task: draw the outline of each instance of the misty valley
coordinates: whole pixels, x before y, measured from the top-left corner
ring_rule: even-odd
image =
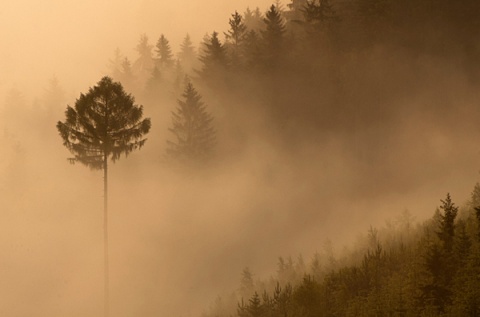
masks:
[[[114,28],[113,20],[87,33],[65,25],[65,38],[50,35],[62,31],[61,20],[46,21],[47,12],[29,13],[27,0],[9,8],[25,18],[4,23],[12,28],[10,43],[22,42],[17,36],[48,25],[44,44],[52,42],[52,63],[36,61],[19,71],[28,58],[6,44],[0,59],[5,76],[0,77],[0,207],[2,222],[0,233],[0,316],[150,316],[213,317],[480,316],[480,89],[480,2],[473,0],[289,0],[254,4],[240,1],[232,11],[231,4],[192,1],[188,8],[146,0],[134,5],[119,2],[115,9],[103,4],[51,4],[60,12],[78,11],[78,21],[94,21],[92,11],[111,12],[115,19],[131,20],[131,30]],[[202,9],[223,17],[222,29],[202,19]],[[96,32],[113,36],[107,44],[93,46]],[[78,35],[78,44],[68,56],[61,45]],[[101,52],[93,62],[84,49]],[[201,39],[193,21],[206,27]],[[193,29],[180,35],[180,22]],[[62,63],[76,70],[67,76]],[[185,13],[181,21],[174,13]],[[164,14],[157,22],[156,12]]]

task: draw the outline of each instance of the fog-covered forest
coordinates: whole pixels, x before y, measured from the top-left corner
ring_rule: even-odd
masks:
[[[119,2],[117,7],[90,4],[52,5],[51,10],[37,8],[27,0],[7,8],[1,34],[6,38],[0,57],[3,74],[0,78],[0,209],[2,216],[0,247],[0,314],[7,316],[101,316],[104,309],[104,187],[101,161],[76,159],[79,164],[69,164],[72,155],[99,155],[67,140],[96,143],[80,133],[70,140],[68,129],[82,125],[81,111],[97,87],[124,88],[126,103],[135,103],[135,122],[145,118],[138,126],[121,116],[119,120],[140,142],[128,147],[120,136],[115,146],[124,150],[111,153],[108,169],[110,316],[168,315],[213,317],[322,316],[478,316],[480,312],[480,211],[479,161],[480,7],[479,1],[415,0],[296,0],[245,2],[227,5],[214,2],[192,2],[188,9],[146,0],[135,6]]]

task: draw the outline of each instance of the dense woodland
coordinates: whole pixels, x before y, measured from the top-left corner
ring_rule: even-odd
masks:
[[[416,115],[424,116],[428,120],[465,120],[468,112],[477,110],[464,105],[452,114],[453,107],[459,107],[448,93],[450,83],[444,82],[442,78],[461,76],[470,85],[478,82],[480,54],[478,17],[479,5],[474,1],[453,2],[449,1],[338,0],[306,1],[297,0],[285,5],[273,5],[266,11],[248,9],[242,14],[235,12],[228,18],[228,29],[223,32],[212,31],[206,34],[200,45],[193,44],[188,34],[183,39],[179,51],[175,55],[164,33],[156,40],[142,34],[136,47],[137,57],[129,58],[117,50],[109,65],[113,78],[119,80],[143,103],[153,116],[160,116],[162,105],[175,103],[183,92],[186,80],[191,82],[207,105],[206,110],[218,118],[212,124],[217,133],[217,153],[224,154],[241,145],[244,138],[249,136],[251,117],[260,116],[283,150],[294,153],[301,142],[321,142],[326,135],[339,135],[356,150],[351,154],[371,162],[379,159],[376,155],[378,145],[390,141],[392,135],[405,128],[405,121]],[[415,101],[425,96],[427,100]]]
[[[480,2],[475,0],[454,1],[440,0],[294,0],[287,4],[278,3],[265,10],[255,9],[234,12],[226,18],[226,31],[210,31],[198,45],[186,34],[177,53],[169,44],[167,30],[153,38],[145,34],[140,35],[135,56],[126,56],[117,49],[108,64],[109,76],[118,81],[145,107],[145,114],[152,118],[152,125],[161,136],[152,136],[147,146],[163,153],[154,159],[196,163],[194,167],[215,165],[220,159],[233,159],[248,139],[254,138],[260,126],[269,127],[261,131],[287,156],[291,156],[293,165],[302,163],[294,160],[297,150],[305,143],[321,144],[333,135],[343,140],[348,154],[359,159],[358,170],[373,182],[394,168],[400,174],[408,168],[383,161],[385,143],[395,148],[395,136],[412,128],[412,120],[447,133],[460,134],[478,123],[480,108],[461,94],[475,95],[468,87],[477,87],[480,82]],[[480,185],[476,185],[468,204],[459,208],[449,195],[443,198],[433,217],[421,224],[414,223],[411,216],[405,215],[396,224],[380,229],[371,228],[347,256],[336,257],[330,252],[315,255],[311,260],[280,258],[276,276],[268,280],[259,279],[247,268],[242,272],[240,289],[230,296],[220,296],[205,317],[330,316],[480,316],[480,210]],[[65,93],[59,80],[53,79],[47,86],[44,96],[34,102],[33,110],[25,117],[18,111],[26,101],[20,90],[11,90],[6,97],[3,115],[12,119],[5,121],[4,139],[9,140],[14,156],[6,179],[20,179],[23,150],[21,141],[21,126],[34,126],[38,120],[54,124],[65,105]],[[50,131],[39,130],[38,137],[52,136]]]
[[[172,143],[180,142],[178,133],[163,134],[174,126],[176,108],[189,97],[185,96],[188,83],[199,98],[195,103],[204,113],[198,121],[203,122],[209,135],[203,142],[209,153],[202,153],[203,158],[216,154],[218,159],[240,150],[245,140],[255,133],[259,125],[268,127],[268,133],[286,153],[293,153],[305,142],[320,143],[333,134],[344,140],[354,156],[367,165],[381,161],[381,145],[392,141],[397,134],[407,129],[408,120],[438,121],[438,127],[449,133],[453,127],[447,121],[454,120],[469,126],[473,114],[478,114],[478,109],[464,100],[454,100],[462,92],[472,93],[466,88],[478,84],[480,69],[479,4],[475,1],[454,2],[450,1],[338,0],[308,1],[296,0],[285,5],[278,3],[265,10],[247,8],[243,13],[235,12],[226,19],[227,30],[223,32],[212,31],[206,34],[201,44],[195,45],[187,33],[182,40],[178,52],[174,52],[165,33],[156,39],[142,33],[135,48],[137,56],[125,56],[117,48],[108,64],[108,75],[119,82],[145,107],[146,115],[152,117],[154,126],[163,136],[152,147],[173,154]],[[65,105],[66,97],[60,82],[55,77],[45,86],[45,94],[35,99],[27,117],[52,120]],[[14,133],[26,120],[16,119],[26,115],[17,111],[25,106],[26,96],[22,95],[21,86],[9,91],[5,99],[4,116],[12,118],[5,123],[7,130]],[[253,126],[256,117],[261,118],[260,122]]]
[[[284,316],[479,316],[480,310],[480,208],[476,207],[480,202],[480,184],[476,184],[468,203],[460,208],[456,206],[449,194],[441,201],[432,218],[418,225],[407,211],[380,229],[371,227],[366,235],[358,239],[357,244],[342,256],[336,256],[327,242],[322,251],[306,261],[300,255],[296,261],[291,258],[279,258],[276,275],[264,280],[256,278],[249,268],[245,268],[241,275],[239,289],[229,296],[219,297],[205,317],[236,316],[243,317]]]

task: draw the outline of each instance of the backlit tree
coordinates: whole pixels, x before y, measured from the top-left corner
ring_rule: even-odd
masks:
[[[104,282],[105,298],[105,317],[109,314],[108,260],[108,161],[116,162],[122,154],[127,155],[131,152],[142,147],[146,143],[145,135],[149,132],[151,125],[150,118],[143,119],[143,107],[135,104],[134,98],[125,92],[121,84],[108,77],[104,77],[85,94],[81,94],[73,107],[68,106],[65,113],[66,119],[57,123],[57,127],[64,144],[74,157],[69,159],[72,163],[79,162],[94,170],[103,170],[104,174],[104,252],[105,278]]]

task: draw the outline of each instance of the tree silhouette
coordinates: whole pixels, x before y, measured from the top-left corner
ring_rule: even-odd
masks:
[[[104,170],[104,260],[105,270],[104,274],[105,306],[105,316],[109,315],[108,248],[108,160],[111,159],[113,163],[120,158],[121,154],[127,155],[131,152],[142,147],[147,140],[142,137],[149,132],[151,125],[150,119],[142,119],[144,107],[134,104],[134,98],[125,92],[121,84],[108,77],[103,77],[96,86],[90,88],[87,94],[81,94],[76,101],[74,108],[68,106],[65,113],[66,117],[65,122],[58,121],[57,127],[64,144],[74,157],[69,159],[72,163],[79,162],[94,170]]]
[[[172,120],[173,126],[169,129],[175,136],[175,141],[167,141],[168,146],[167,151],[167,156],[181,160],[191,161],[201,161],[211,156],[213,148],[215,144],[215,132],[211,124],[213,117],[206,111],[206,107],[201,100],[201,96],[193,86],[191,82],[187,81],[183,95],[184,100],[178,100],[178,106],[175,112],[172,112]]]
[[[161,69],[166,68],[172,67],[174,63],[173,55],[171,51],[170,45],[168,40],[162,33],[161,36],[157,42],[156,46],[157,58],[157,62],[159,65]]]
[[[219,40],[217,32],[213,32],[210,38],[206,39],[205,44],[205,48],[201,57],[200,55],[200,61],[203,63],[202,68],[199,72],[200,76],[205,80],[212,81],[219,79],[224,80],[224,75],[228,67],[227,54],[226,48]]]
[[[254,11],[253,9],[252,11],[248,6],[243,16],[244,18],[244,22],[247,27],[248,30],[252,31],[252,30],[257,32],[263,29],[264,25],[262,13],[261,13],[259,8],[257,6]]]
[[[230,51],[231,60],[233,65],[236,66],[240,63],[241,53],[240,47],[244,40],[247,33],[247,28],[245,24],[241,15],[236,11],[235,12],[229,20],[230,29],[226,33],[225,31],[226,44]]]
[[[182,43],[180,47],[180,51],[178,55],[178,58],[183,68],[186,73],[191,73],[193,68],[197,65],[196,64],[197,55],[189,34],[186,34]]]
[[[281,48],[282,48],[284,37],[286,30],[285,23],[278,9],[275,5],[272,5],[265,15],[264,21],[266,28],[262,33],[265,43],[266,47],[272,51],[272,53]]]
[[[153,45],[150,44],[148,36],[146,34],[142,34],[140,38],[139,42],[136,47],[136,51],[138,52],[138,57],[133,64],[133,69],[135,74],[137,75],[140,82],[140,87],[144,86],[145,82],[149,75],[152,71],[154,66],[153,49]]]
[[[452,251],[455,232],[455,219],[458,213],[458,209],[452,201],[449,193],[448,192],[445,200],[441,200],[442,204],[440,208],[444,210],[444,214],[441,217],[440,230],[437,234],[442,242],[445,250],[449,253]]]

